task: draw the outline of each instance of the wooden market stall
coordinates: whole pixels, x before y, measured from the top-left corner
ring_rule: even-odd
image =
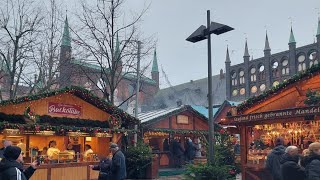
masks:
[[[120,109],[111,105],[103,100],[95,96],[88,91],[79,87],[70,87],[42,94],[28,96],[8,101],[4,101],[0,103],[0,139],[7,139],[12,141],[14,145],[21,147],[24,152],[24,162],[34,161],[36,157],[41,157],[41,164],[39,168],[31,178],[33,180],[75,179],[97,179],[98,172],[94,172],[87,166],[90,164],[97,164],[98,158],[110,155],[109,148],[109,143],[114,142],[120,144],[122,135],[127,135],[133,125],[137,120]],[[45,152],[48,147],[50,141],[56,141],[56,147],[60,152],[49,158]],[[93,152],[85,153],[85,145],[90,145]],[[75,153],[69,154],[69,150]],[[68,144],[71,149],[67,149]]]
[[[284,140],[285,146],[294,145],[300,148],[300,151],[308,147],[311,142],[320,141],[320,96],[319,92],[320,88],[320,65],[312,67],[304,72],[296,75],[290,79],[258,96],[249,99],[237,106],[237,111],[234,111],[221,122],[221,124],[228,125],[236,125],[240,132],[242,179],[250,180],[252,179],[259,180],[266,179],[271,179],[269,172],[265,168],[265,163],[268,154],[275,145],[275,139],[281,136]]]
[[[170,151],[170,141],[175,138],[179,141],[182,147],[184,147],[187,138],[190,138],[194,143],[198,138],[201,139],[207,134],[208,130],[208,120],[205,116],[194,109],[188,105],[184,105],[178,107],[170,108],[154,111],[139,114],[138,118],[141,122],[143,134],[144,141],[149,143],[152,148],[154,152],[159,154],[160,162],[160,167],[164,167],[173,166],[173,160],[172,155]]]

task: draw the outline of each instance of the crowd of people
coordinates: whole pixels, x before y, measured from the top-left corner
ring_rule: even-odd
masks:
[[[291,146],[285,147],[284,143],[282,138],[277,138],[275,143],[276,147],[271,151],[267,157],[266,166],[272,176],[273,180],[320,180],[320,143],[318,142],[311,143],[308,148],[303,151],[301,155],[299,153],[299,148],[295,146]]]
[[[190,138],[186,139],[186,140],[184,148],[183,148],[179,139],[175,139],[171,140],[171,147],[172,145],[171,152],[172,156],[173,154],[174,163],[176,167],[181,167],[184,162],[189,163],[193,163],[194,158],[196,157],[200,157],[201,155],[201,146],[199,142],[195,142],[194,144]]]
[[[37,168],[41,164],[37,160],[31,163],[29,167],[26,169],[23,168],[23,154],[21,148],[17,146],[13,146],[11,141],[5,140],[3,142],[3,148],[0,149],[0,180],[28,180],[33,174]],[[126,178],[126,168],[125,157],[119,148],[117,144],[111,143],[109,148],[112,154],[112,157],[102,158],[98,165],[89,165],[89,167],[95,170],[99,171],[99,175],[98,180],[122,180]],[[51,141],[49,144],[49,148],[46,153],[54,152],[56,151],[55,147],[56,143]],[[90,146],[86,146],[86,152],[90,152],[92,151]]]

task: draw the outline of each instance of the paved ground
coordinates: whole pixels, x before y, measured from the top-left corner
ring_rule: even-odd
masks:
[[[183,175],[179,175],[175,176],[168,176],[160,177],[156,180],[165,180],[163,179],[170,180],[182,180],[183,179]],[[239,175],[241,174],[237,175],[236,180],[241,180],[241,175]]]

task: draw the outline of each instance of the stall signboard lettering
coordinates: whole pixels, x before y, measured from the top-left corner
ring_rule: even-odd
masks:
[[[228,118],[230,122],[239,122],[256,121],[265,120],[278,119],[294,117],[299,117],[311,115],[316,115],[320,114],[320,107],[318,106],[313,106],[311,107],[297,108],[272,111],[257,113],[244,115],[234,116]]]
[[[67,115],[77,116],[81,116],[82,107],[80,106],[67,104],[57,103],[49,102],[48,105],[48,114],[52,114]]]

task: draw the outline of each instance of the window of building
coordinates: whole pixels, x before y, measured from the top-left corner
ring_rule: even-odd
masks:
[[[306,70],[306,64],[305,59],[306,59],[305,55],[302,54],[298,56],[298,70],[299,72],[302,71]]]
[[[241,88],[240,90],[240,94],[243,95],[245,94],[245,88]]]
[[[235,86],[237,85],[237,78],[236,80],[237,75],[236,72],[232,72],[231,75],[232,81],[232,85]]]
[[[258,78],[260,80],[264,80],[265,78],[265,69],[264,65],[261,64],[259,67]]]
[[[251,91],[251,93],[256,93],[257,91],[257,86],[252,86]]]
[[[288,75],[289,73],[289,63],[288,59],[284,59],[282,62],[282,75]]]
[[[279,85],[279,81],[274,81],[272,85],[274,87],[278,85]]]
[[[256,80],[256,68],[252,67],[250,71],[251,75],[250,77],[251,81],[251,82],[255,82]]]
[[[279,72],[278,68],[279,64],[277,61],[274,61],[272,64],[272,76],[275,77],[279,77]]]
[[[313,65],[317,65],[319,61],[318,60],[317,52],[313,51],[315,52],[310,53],[309,58],[309,66],[311,67]]]
[[[237,96],[238,94],[238,90],[236,89],[235,88],[232,92],[233,97],[234,96]]]
[[[244,84],[245,83],[244,72],[242,69],[239,73],[239,84]]]
[[[266,87],[266,85],[265,84],[261,84],[260,86],[260,90],[261,92],[265,91]]]

